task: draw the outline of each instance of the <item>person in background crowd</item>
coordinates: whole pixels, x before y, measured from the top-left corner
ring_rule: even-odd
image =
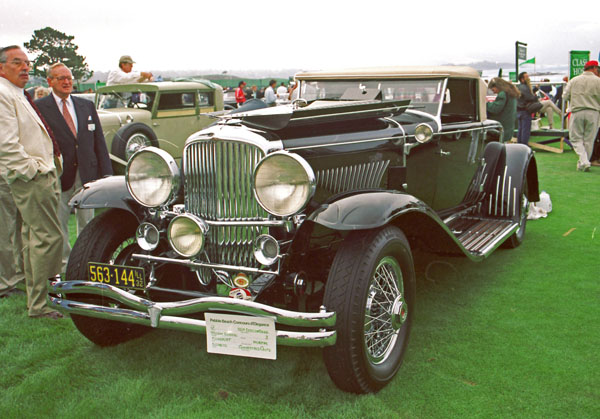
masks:
[[[298,85],[298,82],[291,82],[289,92],[289,99],[292,101],[297,98],[298,98],[298,93],[297,89]]]
[[[538,112],[546,114],[549,129],[553,129],[554,117],[554,112],[557,112],[562,117],[562,113],[560,109],[551,101],[553,100],[540,100],[539,102],[542,106]]]
[[[564,84],[561,84],[556,87],[556,93],[554,99],[556,105],[560,110],[562,107],[562,99],[564,87]],[[566,84],[569,80],[567,76],[563,77],[563,82]]]
[[[276,98],[275,90],[276,80],[272,79],[271,79],[269,83],[269,85],[265,91],[265,96],[264,94],[266,104],[269,106],[275,106],[277,97]]]
[[[119,69],[110,71],[108,77],[107,86],[122,84],[135,83],[154,80],[151,72],[143,72],[133,71],[133,64],[135,63],[129,55],[120,56],[119,63]]]
[[[47,74],[47,81],[52,90],[50,95],[35,102],[53,132],[62,151],[64,170],[60,179],[61,183],[61,198],[58,212],[63,238],[62,271],[65,272],[70,250],[68,224],[71,211],[68,202],[75,192],[84,184],[102,177],[112,174],[112,167],[101,125],[94,104],[88,100],[72,96],[73,84],[72,72],[63,63],[56,63],[49,68]],[[94,216],[94,209],[75,209],[78,235]]]
[[[252,85],[251,88],[251,97],[254,99],[258,99],[258,90],[256,85]]]
[[[532,113],[538,112],[543,107],[533,92],[531,88],[529,75],[526,71],[519,74],[518,79],[520,83],[518,89],[521,94],[517,102],[518,133],[517,138],[518,142],[522,144],[528,145],[531,129]]]
[[[599,65],[598,61],[593,60],[587,62],[584,66],[584,72],[580,75],[573,78],[567,85],[564,90],[563,99],[570,102],[571,118],[569,126],[569,138],[575,150],[579,157],[576,170],[588,172],[590,167],[590,159],[593,151],[593,147],[600,123],[600,79],[598,69]]]
[[[488,86],[496,95],[496,99],[492,102],[487,103],[487,107],[488,117],[501,123],[503,127],[503,135],[500,142],[506,142],[512,140],[516,120],[517,106],[517,100],[521,94],[519,90],[511,83],[498,77],[491,80]]]
[[[34,98],[34,100],[36,100],[44,97],[48,95],[50,90],[44,87],[40,86],[35,89]]]
[[[246,86],[246,84],[244,81],[240,81],[237,88],[235,90],[235,98],[238,108],[242,106],[246,101],[246,98],[244,90]]]
[[[63,318],[62,314],[51,309],[47,304],[47,285],[49,279],[53,279],[61,270],[62,235],[58,219],[57,211],[60,194],[59,176],[62,171],[62,162],[59,148],[50,130],[34,105],[31,96],[25,95],[24,88],[29,80],[30,61],[20,47],[14,45],[0,49],[0,174],[9,186],[11,194],[22,219],[22,237],[24,249],[24,266],[27,294],[28,313],[30,317]]]
[[[549,97],[552,99],[551,93],[552,91],[552,85],[550,84],[550,80],[547,78],[546,78],[541,81],[544,83],[549,83],[547,84],[542,84],[539,86],[539,90],[543,92]]]
[[[284,85],[286,84],[282,82],[278,88],[277,89],[276,93],[279,99],[281,99],[286,100],[288,97],[288,88]]]

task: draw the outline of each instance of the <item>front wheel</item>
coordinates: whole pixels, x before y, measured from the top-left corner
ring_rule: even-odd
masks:
[[[134,261],[130,258],[133,253],[141,251],[135,240],[135,233],[137,226],[137,221],[133,215],[123,210],[111,209],[94,218],[85,228],[77,240],[70,255],[67,267],[67,280],[74,280],[87,281],[88,261],[121,265],[135,265]],[[116,321],[71,314],[72,320],[79,331],[92,342],[100,346],[112,346],[140,336],[152,329],[143,326]],[[77,294],[78,301],[99,305],[110,306],[118,306],[118,302],[95,295]]]
[[[340,389],[355,393],[366,393],[378,391],[392,379],[400,367],[407,346],[415,305],[415,276],[412,256],[408,242],[402,231],[395,227],[389,226],[375,231],[351,233],[336,254],[328,277],[324,298],[326,309],[337,312],[337,340],[335,345],[324,349],[324,360],[330,377]]]

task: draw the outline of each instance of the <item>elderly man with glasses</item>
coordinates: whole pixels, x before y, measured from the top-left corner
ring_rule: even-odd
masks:
[[[94,104],[88,100],[72,96],[73,84],[72,72],[62,62],[51,65],[47,72],[47,81],[52,91],[50,95],[35,101],[35,103],[52,130],[62,152],[64,169],[61,178],[61,197],[58,213],[63,235],[62,271],[65,272],[70,250],[68,224],[71,211],[68,202],[75,192],[81,188],[83,184],[112,174],[112,168],[101,125]],[[78,235],[94,216],[94,209],[77,209],[75,213],[77,222],[77,229]]]
[[[50,309],[47,304],[47,282],[61,271],[62,236],[57,213],[60,194],[59,176],[62,171],[62,162],[60,150],[50,130],[34,105],[31,97],[23,90],[29,79],[30,62],[19,46],[10,46],[0,49],[0,174],[9,186],[10,191],[23,222],[22,232],[28,313],[31,317],[61,318],[61,314]]]

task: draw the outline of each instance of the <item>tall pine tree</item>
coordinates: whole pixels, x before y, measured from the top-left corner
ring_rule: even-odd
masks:
[[[32,62],[34,75],[45,77],[48,67],[57,62],[61,62],[67,66],[72,72],[73,76],[76,80],[87,80],[94,74],[85,62],[85,58],[77,53],[78,46],[73,43],[74,36],[70,36],[51,27],[35,30],[30,42],[23,43],[29,53],[36,54],[36,58]]]

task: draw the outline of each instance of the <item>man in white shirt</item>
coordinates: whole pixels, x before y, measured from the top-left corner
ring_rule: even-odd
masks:
[[[288,89],[283,82],[282,82],[280,86],[277,89],[277,96],[279,100],[287,100],[288,98]]]
[[[120,56],[119,63],[119,69],[110,71],[107,82],[107,86],[122,84],[127,84],[154,80],[151,72],[141,72],[132,70],[134,62],[129,55]]]
[[[275,92],[274,88],[276,84],[276,80],[272,79],[271,81],[270,79],[269,85],[265,91],[265,95],[264,97],[265,101],[268,106],[275,106],[277,97],[275,93]]]

